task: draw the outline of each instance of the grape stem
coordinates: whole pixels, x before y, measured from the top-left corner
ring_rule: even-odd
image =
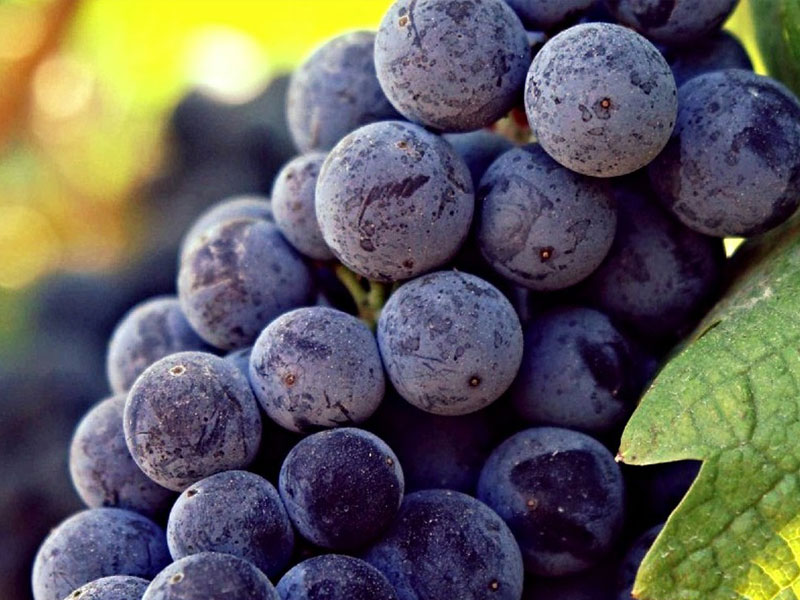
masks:
[[[358,275],[343,265],[339,264],[334,269],[337,277],[349,292],[354,301],[358,311],[358,316],[374,331],[376,327],[380,312],[387,299],[389,290],[387,284],[367,279]]]

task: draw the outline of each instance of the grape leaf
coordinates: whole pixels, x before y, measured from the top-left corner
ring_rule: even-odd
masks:
[[[639,569],[633,595],[644,600],[787,600],[800,598],[800,219],[793,220],[778,231],[746,244],[734,257],[738,273],[725,296],[655,380],[629,422],[621,439],[620,460],[641,465],[684,459],[700,459],[704,461],[695,483],[669,520]]]
[[[800,96],[800,0],[751,0],[751,7],[758,45],[770,75],[782,81]]]

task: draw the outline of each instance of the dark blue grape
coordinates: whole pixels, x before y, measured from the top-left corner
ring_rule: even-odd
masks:
[[[364,322],[343,312],[325,307],[310,307],[295,310],[280,316],[266,327],[254,345],[251,357],[250,380],[261,406],[272,420],[292,431],[302,432],[343,425],[354,425],[364,421],[375,412],[383,397],[385,385],[382,363],[375,338]]]
[[[635,29],[652,40],[666,44],[683,45],[700,40],[720,27],[736,6],[739,0],[605,0],[605,4],[608,9],[619,22]]]
[[[496,400],[511,384],[518,370],[522,355],[522,329],[512,305],[494,286],[472,275],[455,271],[442,271],[417,278],[400,287],[389,299],[380,315],[377,334],[381,355],[391,382],[403,398],[422,410],[440,415],[462,415],[479,410]]]
[[[69,468],[72,481],[82,500],[91,508],[106,506],[122,508],[138,512],[150,517],[154,517],[164,513],[174,499],[173,492],[157,484],[145,475],[132,458],[126,444],[123,426],[123,414],[126,396],[120,395],[105,400],[94,406],[79,423],[72,438],[69,455]]]
[[[381,571],[395,588],[399,600],[439,600],[491,598],[501,600],[519,600],[523,585],[523,567],[519,548],[507,526],[497,514],[484,504],[463,493],[446,490],[426,490],[407,495],[394,522],[383,538],[366,551],[365,560]]]
[[[201,337],[216,347],[229,350],[252,344],[263,328],[278,315],[290,309],[310,303],[313,291],[313,284],[309,270],[273,224],[262,221],[243,219],[223,223],[207,231],[188,250],[182,261],[178,281],[179,298],[186,317]]]
[[[377,79],[373,60],[375,33],[366,31],[357,31],[333,38],[318,49],[293,73],[288,90],[287,116],[291,134],[298,149],[302,152],[314,150],[329,150],[345,135],[356,128],[376,121],[397,118],[397,113],[385,96]]]
[[[617,600],[632,600],[633,596],[632,592],[637,572],[645,556],[664,526],[663,523],[654,526],[645,532],[638,538],[634,542],[626,554],[619,568],[616,585],[618,591]]]
[[[525,94],[526,112],[534,135],[548,154],[565,167],[583,174],[599,177],[619,176],[638,170],[654,159],[667,143],[673,128],[677,111],[677,95],[675,83],[669,66],[659,51],[643,37],[624,27],[602,22],[576,25],[553,37],[536,55],[529,70]]]
[[[167,528],[167,539],[171,555],[176,560],[188,555],[207,551],[231,554],[249,561],[270,577],[277,575],[288,563],[294,545],[294,534],[288,516],[277,491],[269,482],[256,474],[244,471],[225,471],[195,482],[181,494],[170,512]]]
[[[276,587],[281,600],[398,600],[392,586],[382,573],[366,562],[357,558],[341,555],[329,554],[308,559],[296,565],[283,576]]]
[[[444,138],[464,160],[471,174],[474,188],[477,190],[482,176],[493,161],[503,153],[515,147],[508,139],[498,134],[485,129],[472,132],[455,134],[445,134]]]
[[[612,195],[604,182],[572,172],[558,164],[537,144],[511,150],[496,160],[482,177],[477,200],[481,207],[477,238],[481,252],[486,260],[497,272],[514,282],[534,290],[547,291],[568,287],[587,277],[605,258],[613,242],[617,218]]]
[[[689,331],[717,293],[725,257],[721,241],[694,232],[683,225],[661,208],[648,184],[637,176],[614,181],[615,194],[620,208],[616,238],[605,261],[580,287],[586,300],[616,321],[629,327],[636,333],[650,341],[654,338],[676,340]]]
[[[684,224],[698,232],[715,236],[751,236],[775,227],[787,219],[800,204],[800,103],[790,90],[775,80],[738,68],[704,74],[690,80],[680,89],[680,107],[675,129],[667,147],[648,169],[653,186],[662,201]]]
[[[322,260],[331,260],[334,255],[325,243],[316,217],[315,206],[315,191],[319,172],[327,155],[321,151],[297,156],[282,168],[275,180],[272,191],[272,206],[276,224],[288,241],[301,253],[313,259]]]
[[[526,570],[537,575],[556,576],[578,572],[598,563],[612,548],[622,527],[624,492],[622,475],[610,452],[597,441],[585,434],[561,428],[543,427],[525,430],[509,438],[494,451],[485,464],[478,483],[478,497],[496,511],[508,524],[521,548]]]
[[[316,214],[325,242],[343,263],[358,273],[374,280],[393,281],[412,277],[441,265],[453,257],[467,236],[474,209],[474,197],[471,176],[462,158],[441,138],[415,125],[398,121],[386,121],[365,126],[349,134],[331,151],[323,165],[316,188]]]
[[[506,0],[522,21],[529,28],[545,31],[555,28],[577,18],[594,4],[595,0]]]
[[[163,486],[180,492],[195,481],[218,472],[247,466],[253,459],[258,448],[261,434],[261,423],[256,400],[248,382],[232,363],[210,354],[197,352],[185,352],[171,355],[151,365],[135,383],[127,398],[124,414],[124,424],[126,443],[137,465],[152,479]]]
[[[336,550],[353,549],[369,543],[385,529],[395,516],[402,498],[404,486],[402,470],[395,454],[380,438],[366,431],[353,428],[342,428],[313,434],[299,442],[288,455],[281,469],[279,480],[279,490],[291,520],[301,535],[315,544]]]
[[[279,600],[279,596],[271,582],[262,572],[249,562],[232,555],[212,552],[204,552],[185,557],[169,565],[156,575],[143,595],[142,600]]]
[[[385,13],[375,41],[375,64],[379,81],[387,97],[402,115],[410,120],[435,129],[454,132],[475,130],[489,125],[507,113],[519,99],[530,57],[526,33],[520,20],[503,0],[477,0],[469,2],[430,0],[396,0]]]
[[[182,311],[178,299],[174,297],[160,297],[143,302],[129,311],[115,329],[109,343],[106,359],[106,370],[113,393],[122,393],[128,391],[138,376],[150,365],[157,360],[175,352],[207,349],[205,342],[195,333]]]
[[[631,346],[605,315],[595,310],[583,308],[561,308],[546,313],[533,320],[526,329],[524,354],[519,374],[512,388],[512,397],[517,413],[530,423],[546,424],[597,433],[607,432],[624,422],[634,409],[638,390],[636,378],[638,374]]]
[[[671,68],[678,87],[694,77],[710,72],[733,68],[749,70],[753,69],[752,63],[743,45],[734,35],[727,31],[719,31],[718,33],[698,41],[688,46],[670,47],[663,48],[662,52]]]
[[[114,575],[128,575],[150,579],[170,561],[164,531],[154,523],[142,515],[118,508],[95,508],[80,512],[63,521],[49,534],[40,547],[33,566],[32,579],[33,595],[35,600],[62,600],[77,588],[99,578]]]
[[[449,489],[470,494],[474,492],[480,471],[486,459],[496,444],[494,415],[485,410],[461,416],[438,416],[418,409],[393,393],[385,399],[370,426],[395,451],[403,468],[406,492],[412,492],[425,489]]]
[[[64,598],[64,600],[140,600],[149,583],[149,580],[131,576],[121,575],[100,578],[83,585]]]
[[[227,221],[245,218],[274,222],[271,203],[269,198],[255,195],[244,195],[223,200],[211,206],[195,219],[189,230],[185,233],[181,242],[180,256],[183,256],[190,247],[208,230]]]

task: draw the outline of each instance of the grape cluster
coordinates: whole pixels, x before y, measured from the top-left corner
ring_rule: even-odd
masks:
[[[696,463],[634,469],[617,465],[612,454],[622,427],[671,346],[694,326],[719,293],[726,263],[721,237],[762,233],[791,216],[800,200],[800,102],[781,84],[753,73],[740,42],[719,30],[736,0],[395,0],[377,31],[345,34],[323,45],[294,73],[288,89],[288,121],[299,155],[281,167],[270,197],[229,197],[199,216],[181,243],[177,296],[152,299],[130,310],[111,337],[106,363],[112,396],[91,409],[75,432],[70,454],[71,479],[88,508],[63,522],[44,540],[33,568],[34,599],[155,600],[345,600],[629,598],[633,574],[666,517],[697,475]]]

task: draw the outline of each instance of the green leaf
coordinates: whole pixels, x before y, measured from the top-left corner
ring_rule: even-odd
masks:
[[[770,74],[782,81],[800,96],[800,0],[751,0],[751,5],[758,44]]]
[[[634,595],[645,600],[787,600],[800,598],[800,220],[795,220],[776,232],[746,244],[735,256],[739,273],[724,298],[708,316],[679,353],[663,368],[628,424],[621,440],[620,459],[627,463],[643,465],[682,459],[700,459],[704,461],[697,480],[669,520],[639,570]]]

